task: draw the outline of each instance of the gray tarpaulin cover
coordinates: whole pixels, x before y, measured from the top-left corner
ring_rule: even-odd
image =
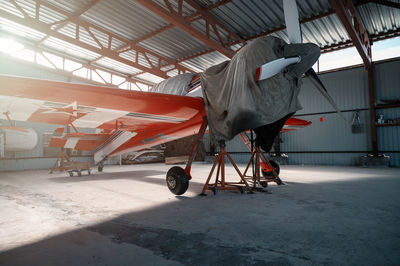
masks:
[[[201,76],[201,80],[207,116],[211,131],[218,138],[231,139],[236,135],[245,130],[252,129],[275,122],[281,118],[302,108],[299,102],[298,97],[302,74],[306,72],[317,60],[319,56],[319,47],[313,44],[286,44],[283,40],[273,37],[263,37],[255,40],[244,47],[230,60],[209,68]],[[275,59],[301,55],[301,63],[292,66],[268,79],[258,82],[254,80],[256,68]]]
[[[317,60],[319,56],[319,47],[313,44],[288,44],[278,38],[269,36],[256,39],[243,48],[230,60],[209,68],[201,76],[201,83],[210,130],[217,139],[231,139],[236,135],[246,130],[255,128],[272,123],[302,108],[298,100],[299,89],[301,84],[301,75],[307,71]],[[258,82],[254,80],[256,68],[275,59],[291,56],[301,56],[301,62],[292,66],[272,77]],[[194,75],[187,73],[170,78],[154,86],[151,91],[162,93],[185,95],[189,84]]]
[[[157,84],[150,90],[151,92],[162,93],[180,95],[185,95],[191,80],[196,74],[190,73],[187,73],[179,75],[167,79]]]

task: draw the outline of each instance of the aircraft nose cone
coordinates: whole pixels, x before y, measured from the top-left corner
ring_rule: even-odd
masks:
[[[286,44],[284,47],[284,57],[289,57],[300,56],[302,60],[298,63],[288,68],[288,74],[289,74],[295,77],[299,77],[311,68],[315,64],[318,59],[320,55],[320,50],[318,46],[312,43],[301,43],[297,44]]]

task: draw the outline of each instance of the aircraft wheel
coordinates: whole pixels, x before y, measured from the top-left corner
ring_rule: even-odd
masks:
[[[271,160],[270,159],[270,164],[274,167],[272,168],[276,168],[275,172],[279,175],[280,170],[280,166],[279,166],[278,162]],[[269,177],[273,176],[273,172],[271,171],[266,171],[262,170],[262,173],[263,177]]]
[[[103,165],[98,165],[98,172],[102,172],[103,170]]]
[[[261,180],[260,185],[264,188],[268,187],[268,182],[266,181],[262,181]]]
[[[178,195],[184,194],[188,188],[189,184],[189,178],[183,168],[177,166],[173,166],[167,173],[166,178],[167,185],[169,189],[173,194]]]

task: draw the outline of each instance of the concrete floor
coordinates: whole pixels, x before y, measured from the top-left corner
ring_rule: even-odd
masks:
[[[281,177],[288,184],[283,186],[270,185],[267,193],[241,195],[235,192],[219,192],[218,196],[197,197],[211,167],[206,164],[194,164],[193,177],[188,192],[182,196],[173,196],[165,185],[165,174],[169,167],[163,164],[148,164],[127,166],[107,166],[102,174],[95,172],[92,176],[70,177],[63,173],[51,175],[46,171],[0,172],[0,265],[222,265],[394,265],[400,265],[400,169],[334,167],[282,166]],[[233,174],[233,168],[229,167],[227,172]]]

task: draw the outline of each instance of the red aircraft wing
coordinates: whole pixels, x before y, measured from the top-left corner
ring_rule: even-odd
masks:
[[[132,91],[95,86],[13,77],[0,76],[0,113],[7,112],[10,118],[14,120],[64,125],[70,125],[76,128],[88,128],[99,129],[110,135],[96,150],[95,157],[99,152],[98,158],[123,152],[143,149],[175,139],[195,134],[198,130],[202,122],[202,118],[205,114],[203,99],[197,98],[148,92]],[[64,138],[75,138],[76,144],[83,143],[89,139],[82,136],[69,135]]]
[[[305,120],[292,117],[290,117],[286,122],[280,132],[282,133],[291,131],[308,126],[313,123],[310,121]]]

